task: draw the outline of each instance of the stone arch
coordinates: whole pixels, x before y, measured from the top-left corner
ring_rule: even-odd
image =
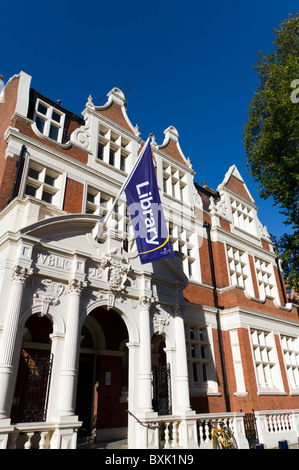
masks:
[[[53,322],[50,315],[40,315],[40,308],[36,307],[26,311],[22,317],[20,333],[15,351],[17,368],[15,367],[13,379],[13,391],[11,413],[11,422],[45,421],[48,410],[48,398],[51,386],[49,379],[51,377],[52,361],[53,356],[51,345],[51,339],[53,332]]]
[[[129,342],[139,343],[139,333],[137,324],[135,319],[132,313],[130,308],[126,305],[116,300],[113,306],[113,310],[114,310],[120,315],[124,322],[127,328],[129,337]],[[91,303],[85,308],[81,311],[80,318],[79,328],[82,329],[83,324],[87,316],[95,309],[99,307],[102,307],[109,310],[106,300],[102,299]]]
[[[106,339],[102,328],[99,324],[92,316],[88,315],[87,315],[82,325],[81,330],[81,332],[84,325],[88,328],[88,329],[92,337],[94,350],[95,349],[106,349]]]
[[[137,326],[132,316],[121,302],[116,302],[112,309],[108,309],[105,301],[101,299],[91,303],[81,311],[79,329],[83,337],[86,327],[88,331],[86,346],[81,346],[78,363],[78,376],[76,396],[76,413],[83,424],[79,431],[80,439],[88,438],[88,436],[96,434],[96,439],[102,440],[107,432],[119,437],[125,437],[127,432],[128,418],[127,414],[129,391],[129,352],[126,345],[130,339],[134,341],[139,337],[134,330]]]
[[[48,317],[52,324],[53,328],[53,333],[58,334],[65,334],[65,323],[62,317],[56,308],[50,307],[47,314],[45,315]],[[41,306],[37,305],[30,308],[24,312],[21,316],[20,323],[20,327],[19,327],[21,331],[25,329],[25,325],[29,317],[34,314],[41,315]]]

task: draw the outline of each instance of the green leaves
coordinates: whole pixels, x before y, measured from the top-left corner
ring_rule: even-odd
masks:
[[[285,21],[281,22],[279,29],[275,31],[276,36],[274,41],[272,50],[265,55],[259,50],[257,63],[254,67],[259,78],[258,87],[250,104],[248,114],[248,119],[243,131],[243,140],[246,153],[246,162],[253,179],[260,183],[259,188],[260,196],[265,199],[272,196],[275,203],[286,217],[285,223],[290,225],[295,230],[294,237],[285,235],[279,243],[280,249],[283,250],[284,269],[291,282],[298,282],[298,262],[293,253],[298,254],[298,240],[299,212],[299,104],[291,100],[292,89],[291,84],[295,79],[299,79],[299,13],[293,17],[289,16]]]

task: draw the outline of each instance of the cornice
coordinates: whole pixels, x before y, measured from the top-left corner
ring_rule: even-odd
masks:
[[[240,319],[240,323],[246,323],[247,326],[251,324],[254,325],[257,318],[264,320],[271,323],[282,324],[286,324],[292,327],[299,328],[299,322],[294,321],[284,317],[278,316],[264,312],[255,310],[240,306],[236,306],[228,309],[221,310],[220,315],[223,329],[231,329],[230,324],[225,327],[225,323],[229,316],[234,315],[238,315]],[[242,315],[247,316],[245,321],[240,318]],[[248,317],[251,317],[255,319],[248,323]]]

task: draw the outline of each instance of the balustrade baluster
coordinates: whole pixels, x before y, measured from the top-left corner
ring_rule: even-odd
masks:
[[[205,442],[211,442],[211,436],[210,431],[209,422],[206,421],[205,424]]]
[[[170,448],[169,435],[169,428],[170,422],[166,422],[165,425],[165,429],[164,433],[165,443],[164,448]]]
[[[45,449],[46,437],[48,433],[48,431],[43,431],[45,432],[40,432],[40,436],[39,449]]]
[[[27,437],[27,441],[24,446],[25,449],[30,449],[32,445],[31,440],[34,434],[34,432],[29,432],[25,434]]]
[[[178,437],[177,426],[178,424],[175,420],[172,425],[172,443],[171,447],[174,448],[178,447]]]
[[[277,432],[281,432],[280,431],[282,428],[281,423],[282,425],[281,419],[281,415],[276,415],[275,417],[276,427],[275,431]]]
[[[199,445],[203,443],[203,425],[201,421],[199,421],[198,424],[199,440]]]

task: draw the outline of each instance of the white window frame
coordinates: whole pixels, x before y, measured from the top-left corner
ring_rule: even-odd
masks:
[[[251,271],[247,252],[240,249],[230,244],[226,244],[226,252],[228,271],[229,278],[231,286],[239,286],[244,288],[250,296],[254,295]]]
[[[259,292],[260,300],[264,301],[268,297],[275,300],[279,302],[279,295],[276,281],[275,276],[273,265],[270,261],[267,261],[257,256],[254,256],[254,261],[256,276],[258,287]]]
[[[197,256],[198,251],[197,239],[197,235],[196,233],[176,225],[172,222],[168,222],[168,226],[170,238],[172,244],[175,251],[179,251],[182,255],[182,263],[184,272],[187,277],[191,280],[199,280],[199,262]],[[190,275],[190,270],[192,271]]]
[[[280,340],[283,357],[285,366],[289,389],[291,395],[299,395],[299,337],[291,335],[284,334],[280,334]]]
[[[66,173],[59,172],[55,169],[45,166],[34,160],[27,158],[26,161],[26,178],[22,179],[21,185],[22,189],[20,195],[22,197],[28,196],[33,197],[45,203],[56,207],[62,210],[65,189]],[[35,188],[36,192],[35,196],[31,196],[26,193],[26,187],[29,186]],[[52,198],[51,202],[47,202],[43,197],[44,192],[51,194]],[[30,169],[39,173],[37,178],[30,176]],[[47,176],[54,178],[53,184],[46,183]]]
[[[217,379],[215,371],[215,360],[214,355],[212,330],[210,325],[204,325],[204,326],[190,322],[185,322],[187,359],[190,391],[193,394],[214,394],[218,393],[218,388]],[[197,382],[194,378],[194,366],[197,370]],[[194,337],[191,336],[191,329],[194,329]],[[204,369],[205,367],[206,381],[204,381]],[[201,330],[203,332],[203,336],[199,335]],[[202,351],[204,349],[205,353],[203,358]],[[193,350],[195,354],[191,354]]]
[[[163,160],[163,192],[167,195],[184,203],[184,198],[187,194],[187,174],[178,168],[169,164],[169,163]]]
[[[252,235],[256,237],[258,236],[256,222],[255,213],[255,209],[249,205],[233,196],[229,196],[232,219],[234,227],[243,232]]]
[[[127,174],[131,161],[132,145],[131,141],[124,137],[119,133],[115,132],[112,130],[101,124],[99,130],[98,147],[98,151],[96,160],[98,163],[102,162]],[[101,157],[99,157],[99,148],[100,144],[103,148]],[[113,158],[113,163],[111,162],[110,157],[111,151],[114,155]]]
[[[34,115],[34,120],[36,128],[42,135],[47,137],[55,142],[61,143],[63,135],[65,120],[65,114],[61,111],[44,101],[37,97]],[[58,128],[58,133],[57,140],[53,139],[49,136],[51,127],[51,124]],[[44,128],[42,132],[38,129],[36,122],[37,116],[44,121]],[[46,115],[38,111],[39,104],[47,108]],[[55,120],[52,119],[53,114],[54,112],[61,116],[60,122],[59,123]]]
[[[273,331],[268,331],[260,328],[252,327],[248,329],[251,343],[252,353],[258,390],[258,395],[266,395],[285,394],[284,390],[279,362],[277,352],[274,334]]]

